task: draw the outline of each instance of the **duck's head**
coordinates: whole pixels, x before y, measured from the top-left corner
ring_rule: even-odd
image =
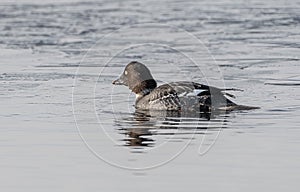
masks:
[[[130,87],[128,88],[134,92],[134,93],[139,94],[146,91],[153,90],[157,86],[156,82],[153,78],[148,68],[143,64],[136,61],[131,61],[125,68],[123,72],[120,77],[112,82],[113,84],[118,85],[124,85]]]

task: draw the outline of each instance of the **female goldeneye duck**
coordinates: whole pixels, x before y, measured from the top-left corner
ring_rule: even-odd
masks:
[[[193,110],[204,112],[208,112],[212,110],[243,110],[256,109],[259,107],[253,107],[241,105],[237,105],[226,97],[224,96],[235,97],[225,91],[238,89],[222,89],[193,82],[189,82],[185,81],[181,82],[174,82],[158,86],[151,74],[150,70],[143,64],[136,61],[132,61],[126,66],[124,71],[118,79],[112,82],[116,85],[123,85],[128,86],[130,90],[136,94],[135,108],[143,110],[166,110],[170,111]]]

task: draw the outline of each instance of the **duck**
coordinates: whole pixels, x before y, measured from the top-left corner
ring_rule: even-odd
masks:
[[[123,85],[128,87],[136,96],[135,105],[135,109],[142,110],[187,111],[208,112],[219,110],[226,111],[259,109],[259,107],[255,107],[243,105],[239,105],[229,99],[230,98],[235,98],[235,96],[227,92],[230,91],[241,91],[243,90],[232,88],[219,88],[194,82],[186,81],[171,82],[158,86],[156,81],[153,77],[148,67],[140,62],[136,61],[131,61],[125,68],[122,74],[117,79],[112,82],[113,85]]]

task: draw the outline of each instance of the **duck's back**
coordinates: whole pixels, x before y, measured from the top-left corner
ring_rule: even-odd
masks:
[[[242,110],[257,109],[257,107],[246,106],[242,105],[238,105],[225,96],[234,97],[234,96],[225,92],[225,91],[230,90],[238,90],[236,89],[222,89],[193,82],[173,82],[171,83],[162,85],[154,89],[148,94],[136,100],[136,108],[140,109],[163,110],[177,110],[186,111],[205,112],[209,112],[213,110],[223,110],[227,111],[236,110]]]
[[[148,94],[136,100],[136,108],[142,109],[163,110],[173,110],[196,111],[202,111],[207,112],[211,110],[213,103],[214,108],[219,108],[224,107],[230,104],[231,106],[235,104],[226,98],[220,89],[192,82],[173,82],[168,84],[164,84],[158,87],[153,90]],[[215,92],[212,97],[211,91]]]

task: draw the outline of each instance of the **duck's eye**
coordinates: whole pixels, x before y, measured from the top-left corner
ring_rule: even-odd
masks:
[[[126,75],[129,73],[125,70],[124,73]]]

